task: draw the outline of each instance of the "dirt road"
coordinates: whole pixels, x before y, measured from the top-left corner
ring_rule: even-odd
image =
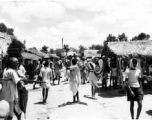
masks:
[[[97,99],[92,99],[91,96],[91,89],[89,84],[81,85],[79,90],[80,92],[80,103],[71,104],[71,103],[73,99],[71,91],[69,91],[69,85],[67,81],[62,80],[60,85],[57,85],[57,81],[56,80],[56,85],[52,86],[51,87],[49,93],[48,100],[48,104],[44,105],[41,103],[42,99],[42,95],[41,88],[37,84],[37,89],[33,90],[32,88],[33,88],[32,84],[29,84],[26,86],[29,91],[29,97],[27,109],[26,120],[46,120],[50,119],[55,120],[64,120],[62,119],[71,120],[78,120],[85,119],[89,120],[108,119],[130,119],[129,102],[126,101],[126,95],[120,96],[117,94],[118,90],[108,90],[107,92],[101,91],[97,91],[96,96]],[[152,94],[148,94],[144,96],[143,107],[140,118],[143,119],[152,119],[152,101],[151,103],[152,98]],[[135,106],[135,114],[136,116],[137,105],[136,103]],[[22,116],[23,120],[25,119],[23,114]],[[15,116],[13,120],[16,120]]]

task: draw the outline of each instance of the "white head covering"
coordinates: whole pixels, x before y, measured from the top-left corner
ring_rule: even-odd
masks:
[[[136,58],[132,58],[130,61],[130,68],[136,68],[138,63],[137,59]],[[133,59],[135,59],[137,62],[136,67],[133,66],[133,61],[132,63]]]

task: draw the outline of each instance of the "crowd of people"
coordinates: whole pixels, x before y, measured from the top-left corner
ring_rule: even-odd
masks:
[[[18,102],[19,104],[19,96],[17,87],[16,87],[18,83],[19,83],[24,86],[23,82],[20,81],[24,81],[33,78],[33,70],[36,73],[34,78],[36,78],[33,85],[33,89],[35,89],[35,86],[38,82],[42,88],[42,93],[43,103],[46,105],[49,92],[50,85],[54,85],[54,81],[58,79],[58,84],[60,84],[60,79],[61,77],[65,77],[65,81],[69,81],[69,87],[73,95],[73,103],[78,102],[80,101],[79,94],[79,88],[80,84],[85,84],[90,83],[91,87],[91,93],[93,98],[95,98],[95,89],[97,89],[104,88],[106,92],[107,91],[109,86],[113,86],[114,90],[119,85],[123,86],[126,80],[126,86],[128,85],[127,89],[128,91],[128,101],[130,101],[130,108],[132,119],[134,119],[134,111],[133,109],[134,105],[134,101],[138,101],[137,119],[138,119],[142,108],[143,92],[139,83],[141,76],[142,78],[142,71],[136,67],[139,65],[137,59],[131,59],[130,65],[124,60],[122,58],[121,62],[121,66],[120,63],[114,57],[110,59],[105,56],[103,56],[100,58],[95,57],[87,58],[81,58],[74,56],[70,58],[65,58],[64,60],[58,59],[54,61],[53,61],[49,59],[43,61],[39,60],[35,69],[33,68],[32,63],[32,61],[29,66],[29,67],[31,71],[28,78],[27,77],[26,70],[23,65],[23,61],[18,61],[18,59],[16,58],[10,58],[6,63],[6,68],[4,69],[3,76],[4,79],[9,79],[13,80],[8,84],[11,86],[11,92],[5,89],[5,91],[7,91],[11,93],[4,92],[0,94],[0,100],[2,97],[9,103],[10,107],[10,108],[7,120],[12,120],[13,116],[14,107]],[[18,120],[22,119],[21,118],[21,113],[22,113],[18,105],[18,109],[14,112],[17,116]],[[62,71],[66,72],[65,73],[64,76],[60,76]],[[119,78],[121,75],[123,82],[120,82]],[[100,87],[99,82],[101,82],[101,86]],[[118,69],[121,67],[123,69]]]

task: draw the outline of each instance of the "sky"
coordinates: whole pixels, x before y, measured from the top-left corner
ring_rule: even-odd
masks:
[[[88,47],[94,44],[103,44],[103,42],[107,37],[110,33],[111,34],[117,37],[120,34],[125,33],[129,40],[133,37],[138,35],[139,33],[143,32],[152,36],[152,0],[0,0],[0,22],[3,22],[6,26],[14,29],[14,33],[20,41],[26,41],[26,47],[28,48],[35,47],[40,49],[45,45],[49,47],[54,49],[58,48],[62,48],[62,37],[63,39],[63,44],[67,44],[71,47],[77,48],[81,45]]]

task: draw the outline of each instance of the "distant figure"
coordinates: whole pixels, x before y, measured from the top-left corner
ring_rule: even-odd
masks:
[[[96,67],[94,58],[93,58],[89,61],[88,62],[89,76],[89,81],[91,85],[92,96],[94,99],[95,95],[95,88],[98,87],[98,82],[97,84],[98,80],[95,72]]]
[[[105,91],[106,90],[109,88],[107,86],[108,74],[110,72],[110,68],[108,64],[107,58],[104,58],[103,61],[103,77],[102,75],[103,78],[102,83],[102,87],[105,87]]]
[[[132,60],[131,58],[130,65],[130,69],[127,69],[126,72],[126,84],[128,84],[129,88],[128,86],[127,96],[127,100],[130,101],[130,110],[132,119],[134,119],[134,101],[137,101],[138,105],[136,120],[137,118],[138,120],[142,109],[142,103],[143,97],[144,95],[142,90],[141,87],[140,83],[141,79],[141,72],[140,70],[136,68],[137,62],[137,61],[134,57]]]
[[[110,83],[110,87],[113,82],[113,87],[117,86],[117,77],[118,71],[117,67],[115,63],[113,63],[113,65],[111,67],[111,72]]]
[[[42,68],[42,61],[40,59],[37,64],[36,69],[37,81],[42,81],[42,78],[43,77],[39,76],[41,68]],[[35,85],[37,84],[36,81],[33,85],[33,89],[35,89]],[[40,83],[39,83],[40,85],[42,84]]]
[[[52,71],[49,67],[49,63],[47,62],[44,63],[44,67],[42,67],[40,71],[40,75],[42,78],[42,82],[46,82],[41,84],[41,85],[43,89],[42,88],[42,93],[43,101],[42,101],[45,105],[47,102],[48,93],[50,86],[50,79],[52,79]]]
[[[34,65],[32,60],[31,59],[29,66],[29,79],[33,79],[34,71]]]
[[[25,76],[26,72],[26,71],[23,65],[23,60],[20,60],[19,63],[18,69],[18,73],[20,77],[26,77],[26,74]]]
[[[69,69],[70,71],[71,61],[68,59],[66,59],[65,64],[66,69],[65,74],[65,80],[68,81],[70,73]]]
[[[77,60],[76,59],[72,59],[72,66],[70,68],[70,73],[69,82],[70,90],[72,91],[73,95],[73,103],[75,103],[76,101],[75,99],[77,98],[77,102],[79,102],[80,101],[79,98],[79,93],[78,88],[79,90],[79,84],[81,83],[81,79],[79,67],[77,65]]]
[[[54,81],[57,80],[58,80],[58,86],[60,83],[61,74],[60,69],[60,65],[59,60],[57,60],[54,65],[55,79],[54,77],[53,83],[54,85]]]
[[[85,60],[83,58],[81,62],[79,62],[79,65],[78,65],[80,69],[81,77],[81,83],[84,84],[85,84],[85,80],[87,83],[87,73],[85,64]]]

